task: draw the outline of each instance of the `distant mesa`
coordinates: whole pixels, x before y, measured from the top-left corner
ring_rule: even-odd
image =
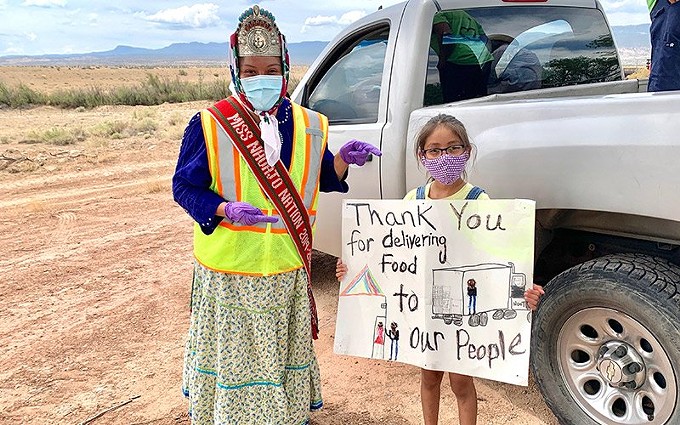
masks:
[[[163,66],[209,65],[226,66],[227,62],[228,43],[209,43],[192,42],[188,43],[176,43],[160,49],[150,49],[127,46],[118,46],[112,50],[107,51],[76,54],[56,54],[33,56],[22,56],[18,55],[6,56],[0,56],[0,66],[87,66],[96,65],[105,66],[109,65],[120,66],[150,65]],[[310,42],[290,43],[288,47],[292,65],[310,65],[326,46],[328,42]]]

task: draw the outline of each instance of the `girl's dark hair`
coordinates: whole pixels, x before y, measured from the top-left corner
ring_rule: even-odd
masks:
[[[418,134],[415,145],[415,155],[418,160],[422,155],[427,138],[440,126],[444,126],[450,130],[459,137],[466,149],[471,152],[473,147],[469,139],[467,132],[463,123],[453,116],[445,114],[438,114],[427,121]]]
[[[453,116],[446,114],[438,114],[427,121],[418,134],[414,148],[414,153],[419,165],[420,165],[420,160],[423,154],[425,143],[429,136],[440,126],[444,126],[450,130],[459,137],[465,148],[470,154],[470,159],[473,163],[476,151],[473,143],[470,140],[466,129],[463,123]],[[462,177],[466,178],[466,173],[464,172]]]

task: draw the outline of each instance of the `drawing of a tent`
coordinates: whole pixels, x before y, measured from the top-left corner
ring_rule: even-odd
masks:
[[[366,264],[361,270],[340,293],[339,304],[346,311],[354,311],[346,317],[351,318],[338,325],[343,331],[354,335],[353,341],[358,345],[353,348],[353,352],[362,352],[365,357],[374,358],[384,358],[384,323],[387,323],[386,318],[387,309],[386,296],[382,289]]]
[[[359,295],[366,296],[385,296],[385,295],[380,286],[375,279],[367,264],[359,273],[345,288],[340,294],[340,296],[355,296]]]

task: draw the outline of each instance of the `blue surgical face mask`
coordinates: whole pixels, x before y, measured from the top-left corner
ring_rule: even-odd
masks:
[[[251,103],[256,111],[269,111],[276,103],[280,97],[283,84],[283,76],[279,75],[259,75],[241,79],[241,85],[249,102]]]

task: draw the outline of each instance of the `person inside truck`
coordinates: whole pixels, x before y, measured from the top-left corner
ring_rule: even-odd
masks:
[[[489,35],[491,52],[494,59],[492,63],[488,86],[488,94],[497,93],[508,93],[542,88],[543,68],[537,55],[528,49],[519,45],[517,41],[509,36],[500,34]]]
[[[415,145],[415,157],[425,168],[432,178],[426,185],[413,189],[405,196],[403,200],[430,199],[462,200],[491,199],[484,191],[465,180],[465,168],[470,157],[474,156],[474,147],[469,138],[463,123],[451,115],[440,114],[430,119],[423,127],[418,134]],[[477,417],[477,396],[473,378],[470,376],[449,372],[449,381],[457,400],[460,425],[475,425]],[[441,384],[445,372],[423,369],[421,371],[421,401],[424,421],[424,425],[434,425],[438,424]],[[532,310],[536,308],[543,290],[539,285],[534,286],[525,292],[525,299]],[[343,280],[348,270],[346,264],[339,258],[336,265],[336,278]]]
[[[648,84],[648,92],[659,91],[680,90],[680,0],[647,0],[651,19],[650,34],[652,51],[651,55],[650,74]]]
[[[430,46],[437,53],[439,60],[437,67],[439,71],[443,102],[451,102],[483,96],[487,95],[487,84],[491,70],[493,58],[487,46],[488,41],[483,29],[475,19],[463,10],[448,10],[435,13]]]
[[[241,15],[236,31],[230,38],[230,68],[235,94],[196,114],[190,121],[185,131],[173,180],[173,198],[194,220],[194,268],[191,301],[191,319],[185,352],[182,389],[189,401],[192,424],[233,423],[247,424],[272,423],[289,425],[307,423],[310,411],[322,407],[318,365],[312,343],[318,329],[315,306],[308,279],[311,254],[312,228],[319,190],[345,192],[349,189],[345,181],[349,164],[364,165],[369,154],[380,155],[380,151],[368,144],[354,140],[344,145],[335,156],[327,149],[328,121],[325,116],[299,106],[285,97],[289,72],[289,63],[285,40],[270,12],[253,5]]]

